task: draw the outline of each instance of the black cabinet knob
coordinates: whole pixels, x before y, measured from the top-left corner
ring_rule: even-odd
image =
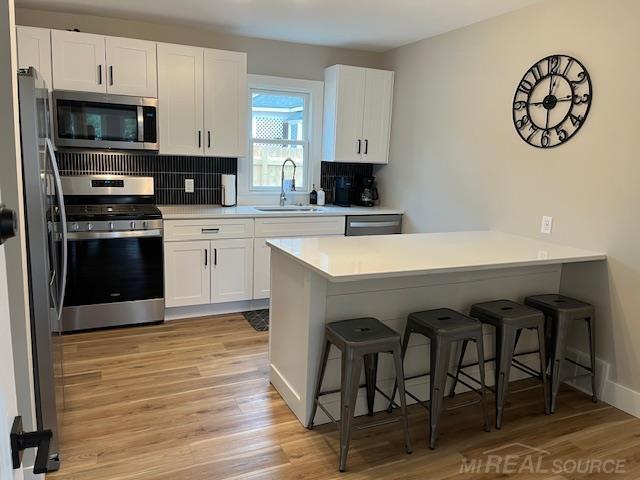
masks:
[[[12,210],[8,209],[2,204],[0,204],[0,246],[7,240],[13,237],[17,234],[17,218],[15,214]]]

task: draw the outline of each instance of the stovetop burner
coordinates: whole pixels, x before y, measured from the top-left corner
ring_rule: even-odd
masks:
[[[98,221],[121,220],[156,219],[161,219],[161,212],[155,205],[145,204],[106,204],[104,205],[67,205],[65,210],[68,221],[78,221],[91,220]]]

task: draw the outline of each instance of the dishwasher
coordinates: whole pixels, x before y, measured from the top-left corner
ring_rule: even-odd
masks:
[[[346,236],[382,235],[397,234],[401,234],[402,222],[402,215],[398,214],[387,215],[354,215],[346,217]]]

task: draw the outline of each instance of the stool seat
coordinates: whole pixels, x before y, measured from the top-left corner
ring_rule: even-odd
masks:
[[[332,334],[346,343],[358,344],[359,343],[398,341],[400,340],[400,334],[375,318],[359,318],[329,323],[326,327],[327,333]]]
[[[435,334],[440,335],[450,335],[454,336],[461,335],[476,331],[481,325],[479,321],[469,317],[451,309],[442,308],[431,310],[411,313],[409,316],[409,321],[415,322],[413,326],[414,330],[418,326],[430,331]]]
[[[530,296],[525,299],[525,303],[530,306],[542,311],[548,316],[553,318],[560,314],[571,317],[573,319],[581,319],[589,317],[593,312],[594,309],[592,305],[573,298],[557,294],[545,294],[541,295]]]
[[[500,325],[506,325],[516,328],[529,328],[537,326],[539,321],[544,319],[544,315],[537,309],[508,300],[499,300],[474,304],[471,309],[470,315],[477,318],[484,322],[489,323],[495,326]]]

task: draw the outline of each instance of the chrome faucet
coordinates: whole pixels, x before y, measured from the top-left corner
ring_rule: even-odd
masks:
[[[284,186],[284,181],[285,177],[284,168],[289,161],[293,166],[293,172],[291,190],[295,192],[295,180],[296,164],[291,158],[287,158],[282,164],[281,177],[281,183],[280,206],[284,206],[287,200],[285,193]]]

